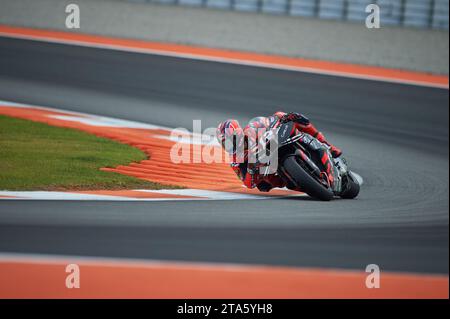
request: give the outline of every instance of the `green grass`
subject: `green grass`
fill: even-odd
[[[76,130],[50,126],[42,123],[8,117],[0,115],[0,190],[89,190],[112,189],[147,189],[178,188],[178,187],[150,182],[112,172],[105,172],[98,169],[104,167],[114,167],[140,161],[146,159],[145,153],[133,147]]]

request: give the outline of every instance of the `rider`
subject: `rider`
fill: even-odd
[[[256,133],[257,129],[266,129],[275,121],[290,121],[294,122],[295,128],[316,138],[321,142],[327,144],[330,148],[333,157],[336,158],[342,154],[342,151],[327,141],[322,133],[318,131],[308,118],[301,114],[293,112],[291,113],[285,113],[280,111],[268,117],[257,117],[252,119],[243,130],[237,120],[230,119],[220,123],[217,129],[216,136],[219,142],[232,157],[231,167],[242,181],[246,187],[251,188],[257,187],[261,191],[267,192],[274,187],[282,187],[287,186],[288,188],[295,189],[293,185],[288,185],[277,175],[272,174],[264,176],[259,174],[257,167],[253,164],[248,162],[248,139],[256,140]],[[224,143],[231,138],[235,139],[235,143]],[[243,155],[238,154],[237,150],[244,149]]]

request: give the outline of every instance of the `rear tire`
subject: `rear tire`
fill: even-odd
[[[327,189],[305,171],[296,160],[295,156],[290,156],[285,160],[283,164],[284,168],[289,175],[293,180],[297,186],[301,188],[304,191],[310,196],[319,199],[323,201],[330,201],[335,196],[331,190]]]
[[[346,190],[340,194],[340,197],[346,199],[354,199],[358,195],[360,190],[360,186],[358,182],[354,181],[352,176],[350,175],[351,174],[347,175],[347,181]]]

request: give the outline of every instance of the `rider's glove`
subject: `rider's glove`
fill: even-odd
[[[295,122],[303,125],[307,125],[310,123],[309,119],[302,115],[302,114],[295,112],[285,114],[281,119],[282,124],[283,123],[290,122]]]

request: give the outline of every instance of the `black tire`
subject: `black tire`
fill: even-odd
[[[352,176],[348,174],[347,179],[346,190],[340,194],[340,197],[346,199],[354,199],[359,194],[360,188],[360,184],[355,181],[354,181]]]
[[[329,201],[333,199],[334,195],[332,191],[326,188],[306,172],[300,165],[296,160],[295,156],[290,156],[284,161],[283,166],[287,173],[294,181],[298,186],[310,196],[319,199],[323,201]]]

